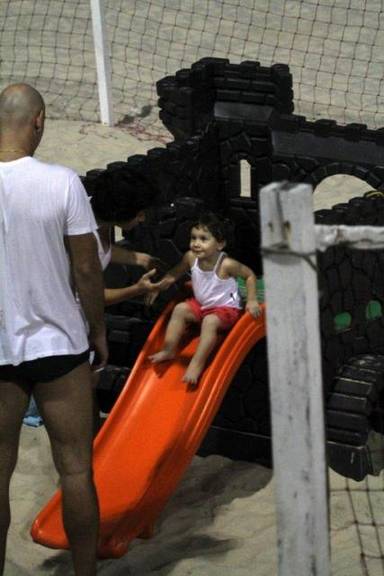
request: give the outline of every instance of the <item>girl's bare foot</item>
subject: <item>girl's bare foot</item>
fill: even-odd
[[[204,367],[198,364],[193,362],[193,360],[192,360],[187,369],[183,377],[183,382],[187,383],[193,388],[197,387],[199,379]]]
[[[172,351],[166,350],[164,349],[148,357],[151,362],[154,363],[158,363],[174,359],[176,354]]]

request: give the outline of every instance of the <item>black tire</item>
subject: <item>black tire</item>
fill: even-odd
[[[384,373],[384,356],[377,354],[365,354],[352,357],[343,365],[333,382],[332,392],[327,396],[325,413],[326,421],[328,461],[331,468],[340,474],[358,481],[362,480],[369,474],[378,475],[384,467],[384,457],[383,450],[377,450],[377,440],[381,440],[384,429],[383,409]]]

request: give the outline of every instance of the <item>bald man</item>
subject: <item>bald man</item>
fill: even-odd
[[[16,464],[21,423],[32,393],[42,416],[50,439],[53,457],[60,479],[63,495],[63,521],[71,549],[75,573],[79,576],[94,576],[96,572],[96,551],[98,532],[98,507],[92,472],[92,397],[89,349],[94,349],[99,360],[97,368],[106,364],[107,354],[104,320],[103,283],[94,232],[97,227],[86,193],[77,175],[71,169],[38,161],[32,157],[43,135],[45,110],[43,98],[34,88],[25,84],[15,84],[7,87],[0,95],[0,574],[3,573],[7,533],[10,522],[9,483]],[[73,282],[79,295],[84,315],[74,295]],[[89,336],[85,327],[84,314],[89,324]]]

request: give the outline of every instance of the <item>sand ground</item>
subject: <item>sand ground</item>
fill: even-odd
[[[259,465],[232,461],[216,456],[205,458],[195,457],[191,466],[158,522],[154,538],[146,541],[134,541],[127,556],[120,559],[100,562],[99,573],[104,576],[134,575],[185,576],[270,576],[276,574],[275,509],[272,471]],[[11,493],[13,518],[9,538],[5,576],[67,576],[71,574],[68,554],[47,549],[33,543],[29,535],[31,521],[56,488],[57,480],[51,459],[45,427],[34,429],[23,426],[18,464],[13,480]],[[123,129],[66,121],[48,121],[45,135],[37,155],[40,159],[67,164],[82,174],[93,168],[103,168],[107,163],[141,153],[159,144],[152,142],[139,142]],[[331,502],[332,529],[331,534],[333,576],[383,576],[383,560],[369,559],[368,572],[361,567],[359,533],[363,542],[365,553],[375,557],[381,553],[370,513],[370,491],[354,492],[351,499],[345,490],[346,480],[331,472],[332,497]],[[366,184],[352,177],[334,176],[320,186],[314,195],[316,208],[327,207],[360,194],[369,188]],[[384,491],[375,492],[374,508],[381,518],[380,510],[384,510]],[[369,481],[370,488],[383,487],[382,478],[374,478]],[[355,518],[356,513],[359,521],[368,525],[356,528]],[[365,486],[348,483],[351,489]]]

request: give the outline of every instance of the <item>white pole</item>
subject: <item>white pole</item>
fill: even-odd
[[[103,0],[91,0],[91,6],[93,33],[95,54],[97,72],[99,99],[101,122],[110,126],[114,126],[113,117],[112,97],[111,84],[111,70],[110,59],[105,22]]]
[[[272,438],[277,520],[278,554],[279,576],[330,576],[328,515],[322,380],[321,369],[317,275],[307,260],[297,254],[312,254],[315,250],[315,237],[311,186],[301,184],[289,189],[282,184],[271,184],[261,190],[261,220],[264,255],[264,277],[266,292],[266,309],[272,421]],[[316,258],[310,255],[310,260],[314,263]],[[297,253],[289,255],[284,250]]]

